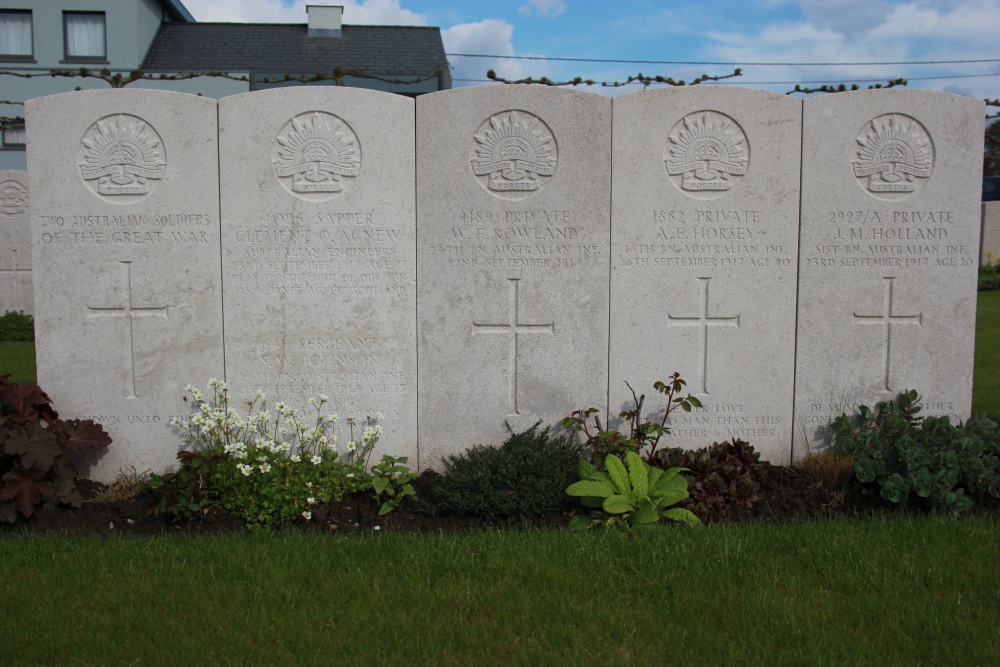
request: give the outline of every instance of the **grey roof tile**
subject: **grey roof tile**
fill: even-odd
[[[448,67],[439,27],[371,26],[343,25],[341,37],[309,37],[306,24],[167,23],[163,23],[141,68],[151,72],[254,71],[274,73],[305,74],[328,73],[338,66],[348,70],[358,70],[364,74],[429,76],[438,71],[447,71]]]

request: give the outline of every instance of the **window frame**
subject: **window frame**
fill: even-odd
[[[22,151],[26,150],[26,143],[8,143],[7,138],[7,132],[10,130],[16,130],[25,131],[25,125],[23,121],[20,122],[6,121],[0,124],[0,150],[15,150]]]
[[[64,57],[62,62],[83,62],[108,64],[107,47],[107,19],[106,12],[102,11],[87,11],[65,10],[62,12],[63,18],[63,35]],[[75,16],[81,16],[88,15],[92,16],[97,15],[102,17],[104,26],[103,35],[103,53],[100,55],[87,55],[81,56],[69,54],[69,43],[68,18]]]
[[[30,54],[14,54],[0,53],[0,61],[13,62],[28,62],[32,63],[36,62],[34,55],[34,32],[33,11],[30,9],[10,9],[4,8],[0,10],[0,15],[7,14],[14,14],[27,15],[29,18],[28,26],[29,32]]]

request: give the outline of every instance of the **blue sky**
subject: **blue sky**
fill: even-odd
[[[504,3],[457,0],[326,0],[330,4],[343,4],[345,24],[424,25],[441,27],[446,52],[515,56],[539,56],[545,60],[449,57],[456,86],[481,85],[489,68],[508,78],[548,76],[556,81],[579,77],[612,82],[640,73],[688,80],[702,74],[730,74],[736,66],[558,61],[552,58],[742,63],[842,63],[832,66],[785,65],[781,66],[743,65],[743,76],[733,80],[734,84],[786,93],[798,82],[856,82],[908,78],[909,86],[993,98],[1000,97],[1000,0],[714,0],[710,1],[628,0],[513,0]],[[181,0],[198,21],[305,23],[307,0]],[[991,59],[995,62],[936,64],[851,65],[846,63]],[[606,95],[643,89],[640,83],[620,88],[588,88]]]

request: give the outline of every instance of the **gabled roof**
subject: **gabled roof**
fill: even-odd
[[[163,23],[141,68],[150,72],[255,71],[273,73],[302,74],[330,73],[337,66],[348,70],[356,69],[366,74],[430,76],[437,71],[448,72],[448,66],[439,27],[421,27],[342,25],[341,37],[309,37],[307,24],[169,23]]]
[[[172,19],[176,21],[195,22],[194,18],[184,6],[181,0],[160,0],[161,3],[170,15]]]

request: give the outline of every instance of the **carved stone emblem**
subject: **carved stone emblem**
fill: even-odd
[[[343,191],[348,180],[359,176],[361,161],[361,150],[356,134],[346,122],[331,113],[314,111],[298,115],[286,123],[277,137],[277,147],[271,159],[276,173],[285,188],[294,195],[304,199],[320,201],[334,197]]]
[[[853,164],[854,173],[860,184],[873,195],[889,199],[899,199],[915,191],[919,184],[930,176],[933,167],[934,153],[932,142],[926,130],[917,120],[902,114],[886,114],[873,119],[863,127],[857,138],[858,147]]]
[[[503,197],[514,199],[532,194],[540,188],[540,178],[550,177],[554,174],[557,161],[557,144],[551,131],[541,119],[525,111],[509,110],[494,115],[481,125],[475,134],[476,145],[471,163],[473,172],[488,191]]]
[[[749,146],[745,134],[739,125],[727,115],[713,111],[700,111],[688,115],[676,123],[669,133],[665,161],[667,172],[676,186],[683,191],[703,199],[714,199],[722,196],[743,178],[749,165]]]
[[[102,197],[133,199],[147,195],[153,182],[163,179],[166,163],[165,150],[159,135],[151,125],[138,117],[126,114],[119,114],[96,121],[83,136],[79,166],[83,179],[94,192]]]
[[[7,216],[12,216],[20,214],[27,210],[28,200],[28,195],[27,190],[24,185],[17,181],[11,180],[0,181],[0,214]]]

